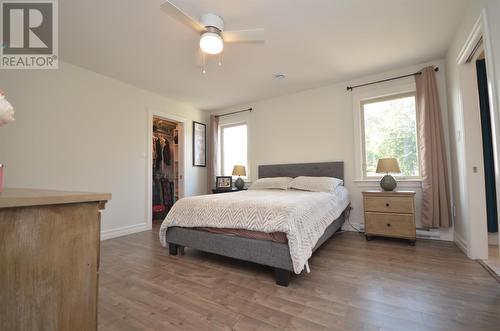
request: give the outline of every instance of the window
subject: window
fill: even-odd
[[[420,173],[418,149],[418,143],[416,127],[416,102],[415,93],[406,93],[382,98],[366,100],[361,102],[363,139],[364,175],[365,178],[381,176],[375,173],[378,159],[388,157],[393,157],[397,159],[400,167],[401,174],[396,174],[401,177],[412,178],[416,178],[420,177]]]
[[[247,126],[245,123],[239,124],[221,126],[221,174],[224,176],[231,176],[234,165],[241,165],[245,166],[248,175],[247,156]],[[241,178],[247,178],[246,176]]]

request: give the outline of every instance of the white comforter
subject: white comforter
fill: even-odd
[[[177,226],[182,227],[207,227],[244,229],[268,233],[277,232],[283,232],[287,234],[289,248],[295,273],[300,273],[312,254],[312,250],[325,230],[335,219],[339,217],[350,201],[347,189],[340,185],[332,193],[291,190],[251,190],[232,193],[197,196],[180,199],[173,207],[162,224],[160,231],[160,240],[162,245],[166,246],[166,232],[169,227]]]

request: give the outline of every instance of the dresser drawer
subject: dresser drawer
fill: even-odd
[[[366,196],[364,199],[364,207],[366,212],[373,212],[396,213],[413,214],[413,197],[375,196]]]
[[[407,238],[416,238],[416,230],[414,222],[414,216],[411,214],[395,214],[377,213],[365,212],[365,231],[367,235],[377,235]]]

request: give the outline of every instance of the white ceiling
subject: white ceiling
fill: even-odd
[[[223,16],[227,30],[266,28],[266,44],[231,44],[225,46],[223,67],[219,67],[214,59],[209,63],[208,71],[204,76],[195,61],[199,38],[196,33],[160,10],[161,0],[59,0],[60,34],[60,55],[63,60],[151,91],[187,102],[201,109],[216,109],[359,77],[368,74],[443,57],[469,0],[214,0],[176,0],[178,5],[197,16],[206,11]],[[282,81],[273,79],[273,73],[285,73],[288,77]]]

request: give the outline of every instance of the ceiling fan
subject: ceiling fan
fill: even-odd
[[[224,20],[216,14],[208,13],[203,14],[198,20],[182,10],[170,0],[168,0],[161,5],[161,9],[168,14],[197,31],[200,35],[199,45],[203,56],[203,73],[206,72],[205,54],[214,55],[221,54],[224,47],[224,43],[260,43],[265,41],[264,36],[264,29],[256,29],[224,31]],[[221,60],[218,64],[221,65]]]

